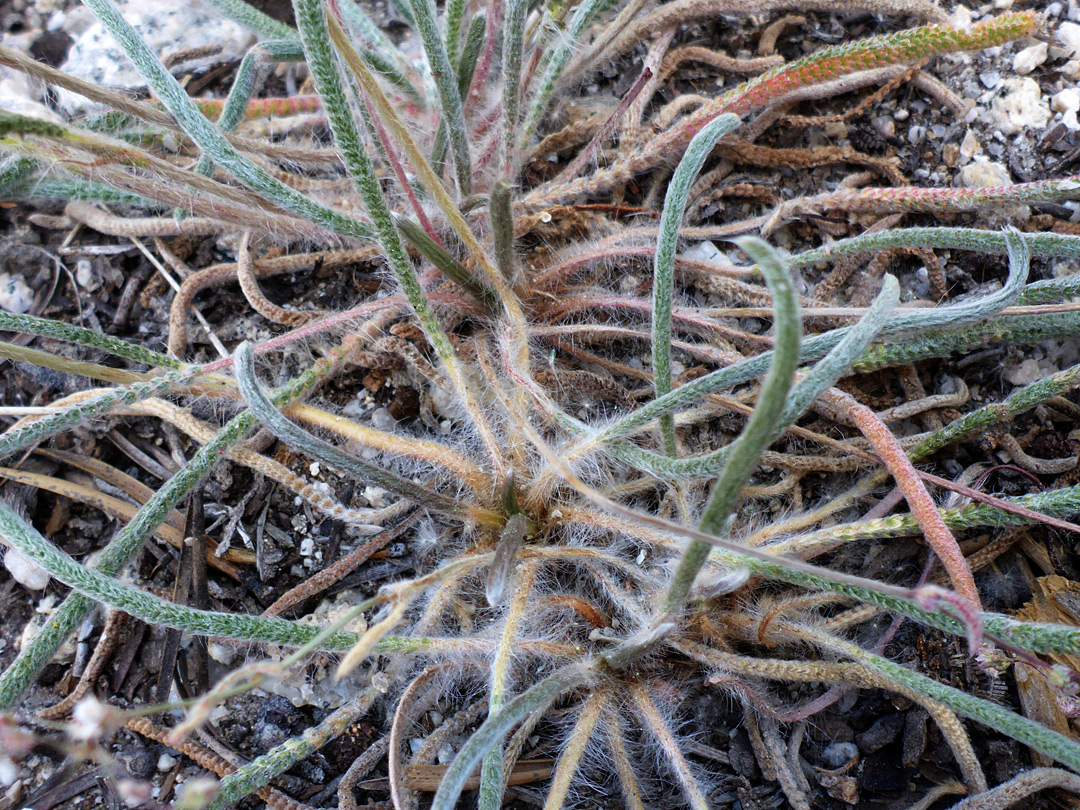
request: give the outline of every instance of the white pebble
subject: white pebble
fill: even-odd
[[[456,752],[452,746],[448,743],[440,748],[437,754],[437,760],[440,765],[449,765],[456,758]]]
[[[1056,38],[1064,47],[1068,56],[1072,58],[1080,57],[1080,25],[1073,22],[1063,22],[1058,29]]]
[[[28,312],[33,303],[33,294],[22,275],[11,275],[7,273],[0,273],[0,308],[16,314],[22,314]]]
[[[38,591],[43,589],[50,583],[50,575],[43,568],[14,548],[9,547],[4,557],[4,565],[13,579],[28,589]]]
[[[161,753],[157,762],[157,769],[162,772],[167,771],[174,767],[177,762],[176,758],[167,753]]]
[[[101,273],[95,271],[94,263],[89,259],[81,259],[76,262],[75,276],[78,284],[89,291],[93,291],[102,286],[102,277]]]
[[[1003,82],[1004,92],[993,100],[991,114],[995,124],[1006,135],[1013,135],[1025,130],[1044,129],[1051,117],[1049,107],[1042,98],[1039,84],[1031,78],[1012,78]]]
[[[682,254],[682,258],[693,261],[722,263],[726,264],[726,257],[711,241],[705,240],[689,248]]]
[[[389,431],[393,430],[397,423],[393,416],[389,413],[388,409],[384,407],[380,407],[372,413],[371,418],[372,425],[376,430],[385,431]]]
[[[1027,385],[1039,381],[1044,375],[1041,369],[1039,361],[1029,358],[1023,361],[1017,366],[1005,369],[1004,376],[1007,381],[1014,385]]]
[[[28,76],[6,68],[0,68],[0,107],[9,112],[55,123],[62,123],[63,119],[49,108],[40,102],[40,94]]]
[[[151,3],[129,0],[118,5],[125,18],[157,54],[167,56],[178,51],[216,45],[223,50],[200,61],[203,66],[215,61],[241,58],[254,40],[254,36],[238,24],[209,9],[201,3],[188,0],[155,0]],[[101,23],[93,23],[73,44],[61,69],[65,72],[98,85],[113,88],[135,89],[145,87],[145,82]],[[60,91],[60,106],[69,113],[85,110],[88,104],[84,98],[68,91]]]
[[[316,477],[320,475],[321,468],[319,462],[312,462],[309,467],[309,471],[311,476]]]
[[[990,188],[1009,185],[1013,182],[1009,171],[1003,164],[987,162],[976,162],[964,166],[957,178],[957,184],[962,187],[969,188]]]
[[[1048,45],[1044,42],[1040,42],[1023,49],[1016,54],[1013,59],[1013,68],[1015,72],[1021,75],[1028,75],[1047,60],[1048,52]]]
[[[967,164],[977,154],[981,151],[981,147],[977,138],[972,130],[968,129],[959,147],[959,155],[962,162]]]
[[[6,756],[0,756],[0,785],[7,786],[14,784],[18,777],[18,768],[12,760]]]
[[[1063,113],[1062,121],[1068,129],[1075,131],[1080,130],[1080,122],[1077,118],[1077,114],[1080,109],[1080,91],[1073,87],[1069,87],[1054,95],[1051,100],[1051,110]]]
[[[853,742],[837,742],[831,744],[822,751],[822,760],[830,768],[838,768],[842,766],[858,755],[858,748]]]
[[[949,17],[949,25],[955,28],[966,31],[970,29],[973,21],[971,10],[961,3],[958,3],[955,9]]]
[[[363,496],[371,507],[378,509],[383,508],[387,505],[386,498],[387,490],[377,487],[367,486],[363,491]]]
[[[210,657],[215,661],[227,666],[233,662],[237,657],[237,652],[233,647],[225,645],[219,642],[212,642],[207,644],[207,651]]]

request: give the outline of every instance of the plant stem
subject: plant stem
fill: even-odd
[[[283,442],[312,458],[324,461],[363,481],[368,481],[415,502],[423,508],[492,528],[501,528],[506,520],[494,512],[449,497],[382,468],[355,457],[305,431],[288,420],[274,405],[255,378],[253,345],[245,341],[235,351],[233,364],[238,386],[253,415],[277,437]]]
[[[460,196],[465,197],[471,193],[471,178],[472,172],[467,131],[465,123],[462,99],[455,77],[455,73],[446,48],[439,35],[433,0],[410,0],[418,31],[420,35],[431,71],[434,76],[440,99],[443,116],[448,128]]]
[[[738,242],[739,246],[761,265],[772,294],[775,313],[775,346],[774,357],[753,414],[739,437],[724,469],[714,487],[706,504],[698,527],[701,532],[713,535],[724,533],[740,492],[757,465],[761,453],[775,438],[799,360],[802,329],[798,300],[786,268],[776,253],[761,240],[746,238]],[[691,541],[680,561],[663,602],[663,616],[673,618],[681,612],[697,574],[708,556],[710,547],[702,541]]]
[[[489,704],[489,715],[496,713],[505,705],[513,645],[521,620],[525,613],[537,567],[537,561],[532,561],[522,566],[519,580],[515,587],[514,594],[492,665]],[[502,805],[504,793],[504,770],[502,741],[500,739],[483,760],[478,805],[481,810],[498,810]]]
[[[654,387],[657,398],[671,392],[672,300],[673,296],[675,255],[690,188],[708,157],[721,138],[735,129],[740,122],[736,115],[724,115],[718,117],[695,136],[679,164],[668,186],[659,227],[653,275],[652,358]],[[673,415],[665,414],[660,419],[665,453],[673,458],[676,454],[676,439]]]
[[[187,134],[209,159],[246,185],[288,211],[344,236],[366,239],[372,235],[369,227],[318,204],[290,188],[263,169],[239,153],[201,112],[172,75],[157,58],[135,30],[123,17],[111,0],[83,0],[115,39],[165,106]],[[234,0],[217,0],[222,3]]]
[[[432,810],[454,810],[467,780],[484,755],[501,741],[512,727],[534,713],[542,711],[556,699],[584,683],[594,674],[592,662],[584,662],[569,665],[544,678],[508,703],[500,710],[491,714],[460,750],[444,775],[432,803]]]
[[[107,577],[116,576],[149,536],[183,498],[203,480],[223,457],[228,449],[242,438],[256,423],[254,416],[246,410],[234,418],[210,441],[205,444],[180,471],[162,485],[129,523],[119,531],[97,557],[92,569]],[[77,593],[72,593],[64,601],[43,629],[20,651],[17,658],[0,677],[0,711],[8,711],[17,702],[66,638],[83,619],[92,606],[92,601]],[[299,376],[274,392],[273,401],[278,406],[284,405],[308,391],[335,368],[351,343],[347,342]]]

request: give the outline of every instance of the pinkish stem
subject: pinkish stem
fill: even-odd
[[[601,145],[609,139],[622,118],[631,105],[648,83],[654,74],[647,65],[638,78],[613,112],[587,145],[561,174],[559,179],[567,181],[574,178],[583,171],[588,163],[593,160]]]
[[[562,284],[587,264],[637,257],[650,259],[655,256],[656,246],[652,244],[643,246],[602,248],[573,255],[545,271],[532,282],[531,286],[535,289],[545,289]],[[676,267],[735,279],[753,277],[754,273],[753,268],[733,265],[723,265],[684,258],[676,256]]]
[[[586,294],[577,296],[568,296],[556,304],[544,310],[542,317],[550,321],[578,312],[591,309],[620,309],[643,313],[652,313],[652,300],[628,297],[611,294]],[[773,345],[772,338],[743,332],[726,326],[718,321],[701,317],[695,314],[696,310],[675,308],[672,315],[674,321],[707,333],[723,335],[742,343],[751,343],[764,349],[771,349]]]
[[[478,184],[480,179],[493,159],[499,151],[498,148],[503,140],[498,130],[490,133],[484,147],[481,151],[474,165],[473,178],[474,185]]]
[[[467,104],[472,107],[479,103],[482,90],[493,61],[494,48],[497,40],[501,39],[498,35],[505,0],[492,0],[488,8],[485,34],[486,38],[485,47],[475,68],[467,96]]]
[[[245,119],[251,119],[272,116],[293,115],[321,110],[322,106],[320,97],[316,95],[303,95],[288,97],[272,97],[252,100],[248,102],[244,115]],[[215,119],[219,116],[225,103],[225,99],[193,99],[202,113],[210,118]]]
[[[823,394],[823,399],[846,413],[875,449],[903,493],[915,518],[923,532],[925,539],[941,560],[957,593],[977,609],[981,609],[981,602],[971,570],[956,540],[942,518],[913,465],[895,436],[871,409],[859,403],[848,394],[833,389]]]
[[[358,91],[362,98],[370,119],[376,131],[377,136],[384,147],[385,152],[401,187],[404,191],[411,206],[416,214],[423,229],[427,235],[445,249],[446,245],[440,238],[419,201],[411,184],[408,179],[397,153],[396,146],[390,139],[378,117],[377,112],[370,100],[367,93],[358,84]]]

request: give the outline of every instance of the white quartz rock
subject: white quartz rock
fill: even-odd
[[[35,562],[29,559],[16,549],[9,547],[4,556],[4,565],[12,578],[28,589],[38,591],[42,590],[50,583],[50,575]]]
[[[1013,68],[1015,72],[1021,75],[1028,75],[1047,60],[1048,52],[1048,45],[1044,42],[1039,42],[1019,51],[1013,58]]]
[[[1049,106],[1042,98],[1039,84],[1035,80],[1028,78],[1011,78],[1004,82],[1003,92],[993,100],[991,113],[994,123],[1005,135],[1012,135],[1027,130],[1040,130],[1046,126],[1051,117]]]
[[[203,60],[205,64],[240,58],[255,41],[254,35],[236,23],[225,18],[198,0],[129,0],[118,4],[119,10],[159,57],[209,46],[221,46],[221,50]],[[73,44],[61,69],[65,72],[100,86],[131,90],[145,87],[145,81],[101,23],[94,22]],[[61,107],[67,114],[76,114],[88,110],[88,102],[80,96],[62,90],[59,94]],[[198,64],[194,60],[185,64]]]

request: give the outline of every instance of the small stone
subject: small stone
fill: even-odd
[[[864,754],[871,754],[891,743],[897,738],[904,724],[904,714],[894,713],[879,718],[869,729],[856,735],[856,739],[860,752]]]
[[[992,6],[996,10],[1006,10],[1011,8],[1014,0],[993,0]]]
[[[210,657],[215,661],[227,666],[233,662],[238,656],[237,652],[233,647],[217,642],[212,641],[207,646],[207,650]]]
[[[913,145],[921,144],[925,140],[927,132],[927,127],[917,124],[911,126],[908,131],[907,140]]]
[[[1074,59],[1066,62],[1060,69],[1061,76],[1071,81],[1077,81],[1080,77],[1080,60]]]
[[[959,157],[963,163],[969,162],[981,149],[979,142],[973,131],[968,129],[959,147]]]
[[[164,57],[182,50],[191,50],[212,45],[221,47],[220,51],[200,60],[193,60],[186,63],[206,66],[213,62],[241,58],[254,41],[254,36],[242,26],[223,17],[200,2],[189,0],[154,0],[153,4],[129,0],[120,4],[120,12],[156,53]],[[145,87],[144,80],[101,23],[95,22],[73,42],[61,70],[99,86],[132,90]],[[82,97],[64,89],[58,92],[61,109],[72,114],[87,109],[88,102]]]
[[[971,9],[962,3],[957,3],[956,8],[952,13],[948,15],[948,24],[953,27],[965,31],[971,28]]]
[[[841,140],[847,137],[848,133],[848,127],[843,121],[835,121],[827,124],[824,128],[824,133],[826,137],[836,140]]]
[[[29,311],[33,303],[33,294],[22,275],[11,275],[7,273],[0,273],[0,308],[13,313],[22,314]]]
[[[827,773],[818,773],[817,777],[820,785],[824,788],[831,797],[851,806],[858,805],[860,795],[857,780],[850,776]]]
[[[685,250],[681,257],[689,260],[710,263],[717,263],[726,264],[726,256],[711,241],[705,240]]]
[[[1025,130],[1043,129],[1052,117],[1048,106],[1041,96],[1041,91],[1038,83],[1031,78],[1015,78],[1004,81],[1004,92],[993,100],[991,114],[995,124],[1006,135],[1013,135]]]
[[[885,116],[880,116],[872,120],[872,125],[880,134],[884,139],[890,139],[894,137],[896,133],[895,121],[893,117]]]
[[[40,102],[38,94],[29,77],[10,69],[0,67],[0,107],[6,111],[53,123],[62,123],[63,119],[45,105]]]
[[[370,506],[377,509],[384,508],[387,504],[386,499],[387,491],[381,488],[372,486],[366,486],[362,494]]]
[[[900,108],[896,110],[893,116],[894,119],[901,122],[906,120],[910,117],[910,112],[905,108]]]
[[[1032,358],[1024,359],[1019,365],[1006,369],[1003,375],[1007,381],[1016,386],[1028,385],[1042,379],[1044,375],[1040,366],[1039,361]]]
[[[1054,95],[1051,100],[1051,110],[1063,113],[1062,122],[1070,131],[1080,131],[1080,121],[1078,121],[1077,114],[1080,109],[1080,91],[1073,87],[1069,87]]]
[[[42,590],[50,583],[50,574],[35,562],[26,557],[16,549],[9,547],[4,556],[4,565],[13,579],[28,589],[38,591]]]
[[[990,71],[981,73],[980,72],[979,79],[983,86],[990,90],[995,89],[1000,84],[1001,80],[1000,73],[996,71]]]
[[[96,269],[92,260],[83,258],[76,262],[75,275],[77,283],[82,287],[91,292],[101,287],[103,281],[101,272],[95,272]]]
[[[859,748],[854,742],[835,742],[826,747],[822,752],[821,757],[823,763],[832,770],[842,766],[859,754]]]
[[[174,767],[178,760],[174,757],[167,753],[162,753],[159,757],[157,763],[157,769],[162,772],[167,771]]]
[[[1056,38],[1062,45],[1065,49],[1067,55],[1071,58],[1075,58],[1080,57],[1080,25],[1073,22],[1063,22],[1058,29]]]
[[[966,188],[990,188],[1009,185],[1013,182],[1008,169],[1003,164],[980,161],[965,166],[960,172],[957,178],[957,185]]]
[[[1054,278],[1063,278],[1080,273],[1080,263],[1072,261],[1066,261],[1062,260],[1052,264],[1052,274]]]
[[[961,3],[957,3],[955,10],[949,16],[949,24],[954,28],[966,31],[970,29],[973,21],[971,10]]]
[[[947,144],[943,147],[942,158],[947,167],[951,168],[956,166],[958,162],[960,154],[960,149],[958,145],[954,144]]]
[[[1048,45],[1044,42],[1039,42],[1035,44],[1023,49],[1016,54],[1013,59],[1013,70],[1020,75],[1028,75],[1047,60],[1048,52]]]
[[[371,416],[372,426],[377,430],[384,431],[392,431],[396,426],[397,422],[385,407],[380,407],[373,412]]]
[[[391,684],[389,676],[384,671],[377,671],[371,677],[371,683],[374,688],[382,694],[386,694],[390,691]]]

